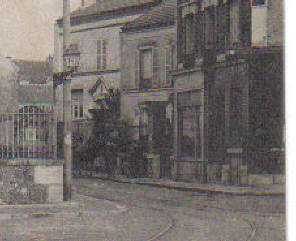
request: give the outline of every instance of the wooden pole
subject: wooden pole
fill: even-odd
[[[64,201],[68,201],[71,200],[72,180],[72,127],[71,104],[71,78],[70,76],[64,79],[63,86],[63,118],[64,122],[63,135],[63,143],[64,165]],[[70,0],[63,0],[63,72],[67,71],[67,65],[65,55],[69,46],[70,42]]]

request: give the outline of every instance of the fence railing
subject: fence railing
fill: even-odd
[[[47,159],[55,159],[56,155],[56,149],[54,133],[55,123],[54,125],[53,112],[45,110],[36,106],[23,107],[18,113],[0,113],[0,159],[28,158]]]

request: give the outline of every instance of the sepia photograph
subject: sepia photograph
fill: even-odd
[[[286,187],[286,151],[285,12],[286,1],[280,0],[0,0],[0,241],[62,240],[69,241],[273,241],[296,240],[287,236],[286,205],[286,190],[294,190],[293,183]],[[293,225],[289,222],[289,232]]]

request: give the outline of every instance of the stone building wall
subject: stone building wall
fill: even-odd
[[[59,202],[63,201],[63,167],[61,163],[45,163],[42,165],[28,161],[27,163],[13,162],[15,163],[2,162],[0,166],[0,200],[5,203],[10,204],[37,204]]]

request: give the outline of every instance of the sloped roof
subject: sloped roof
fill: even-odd
[[[166,0],[159,4],[158,6],[154,7],[150,10],[134,20],[124,25],[123,28],[124,31],[131,29],[137,28],[148,27],[156,25],[167,24],[174,24],[175,19],[175,15],[177,4],[177,0]]]
[[[52,86],[43,84],[27,84],[25,85],[19,85],[18,88],[18,103],[21,105],[31,105],[35,104],[40,105],[52,105],[53,103],[53,90]]]
[[[85,8],[80,8],[72,12],[71,15],[73,17],[85,16],[89,15],[98,14],[104,12],[112,11],[122,9],[122,8],[135,7],[145,4],[153,3],[157,1],[153,0],[97,0],[97,3],[96,3]]]
[[[47,78],[52,75],[52,64],[46,61],[36,61],[24,60],[14,59],[13,62],[17,65],[19,69],[18,74],[18,79],[19,81],[23,80],[27,80],[31,83],[38,84],[45,83]]]

